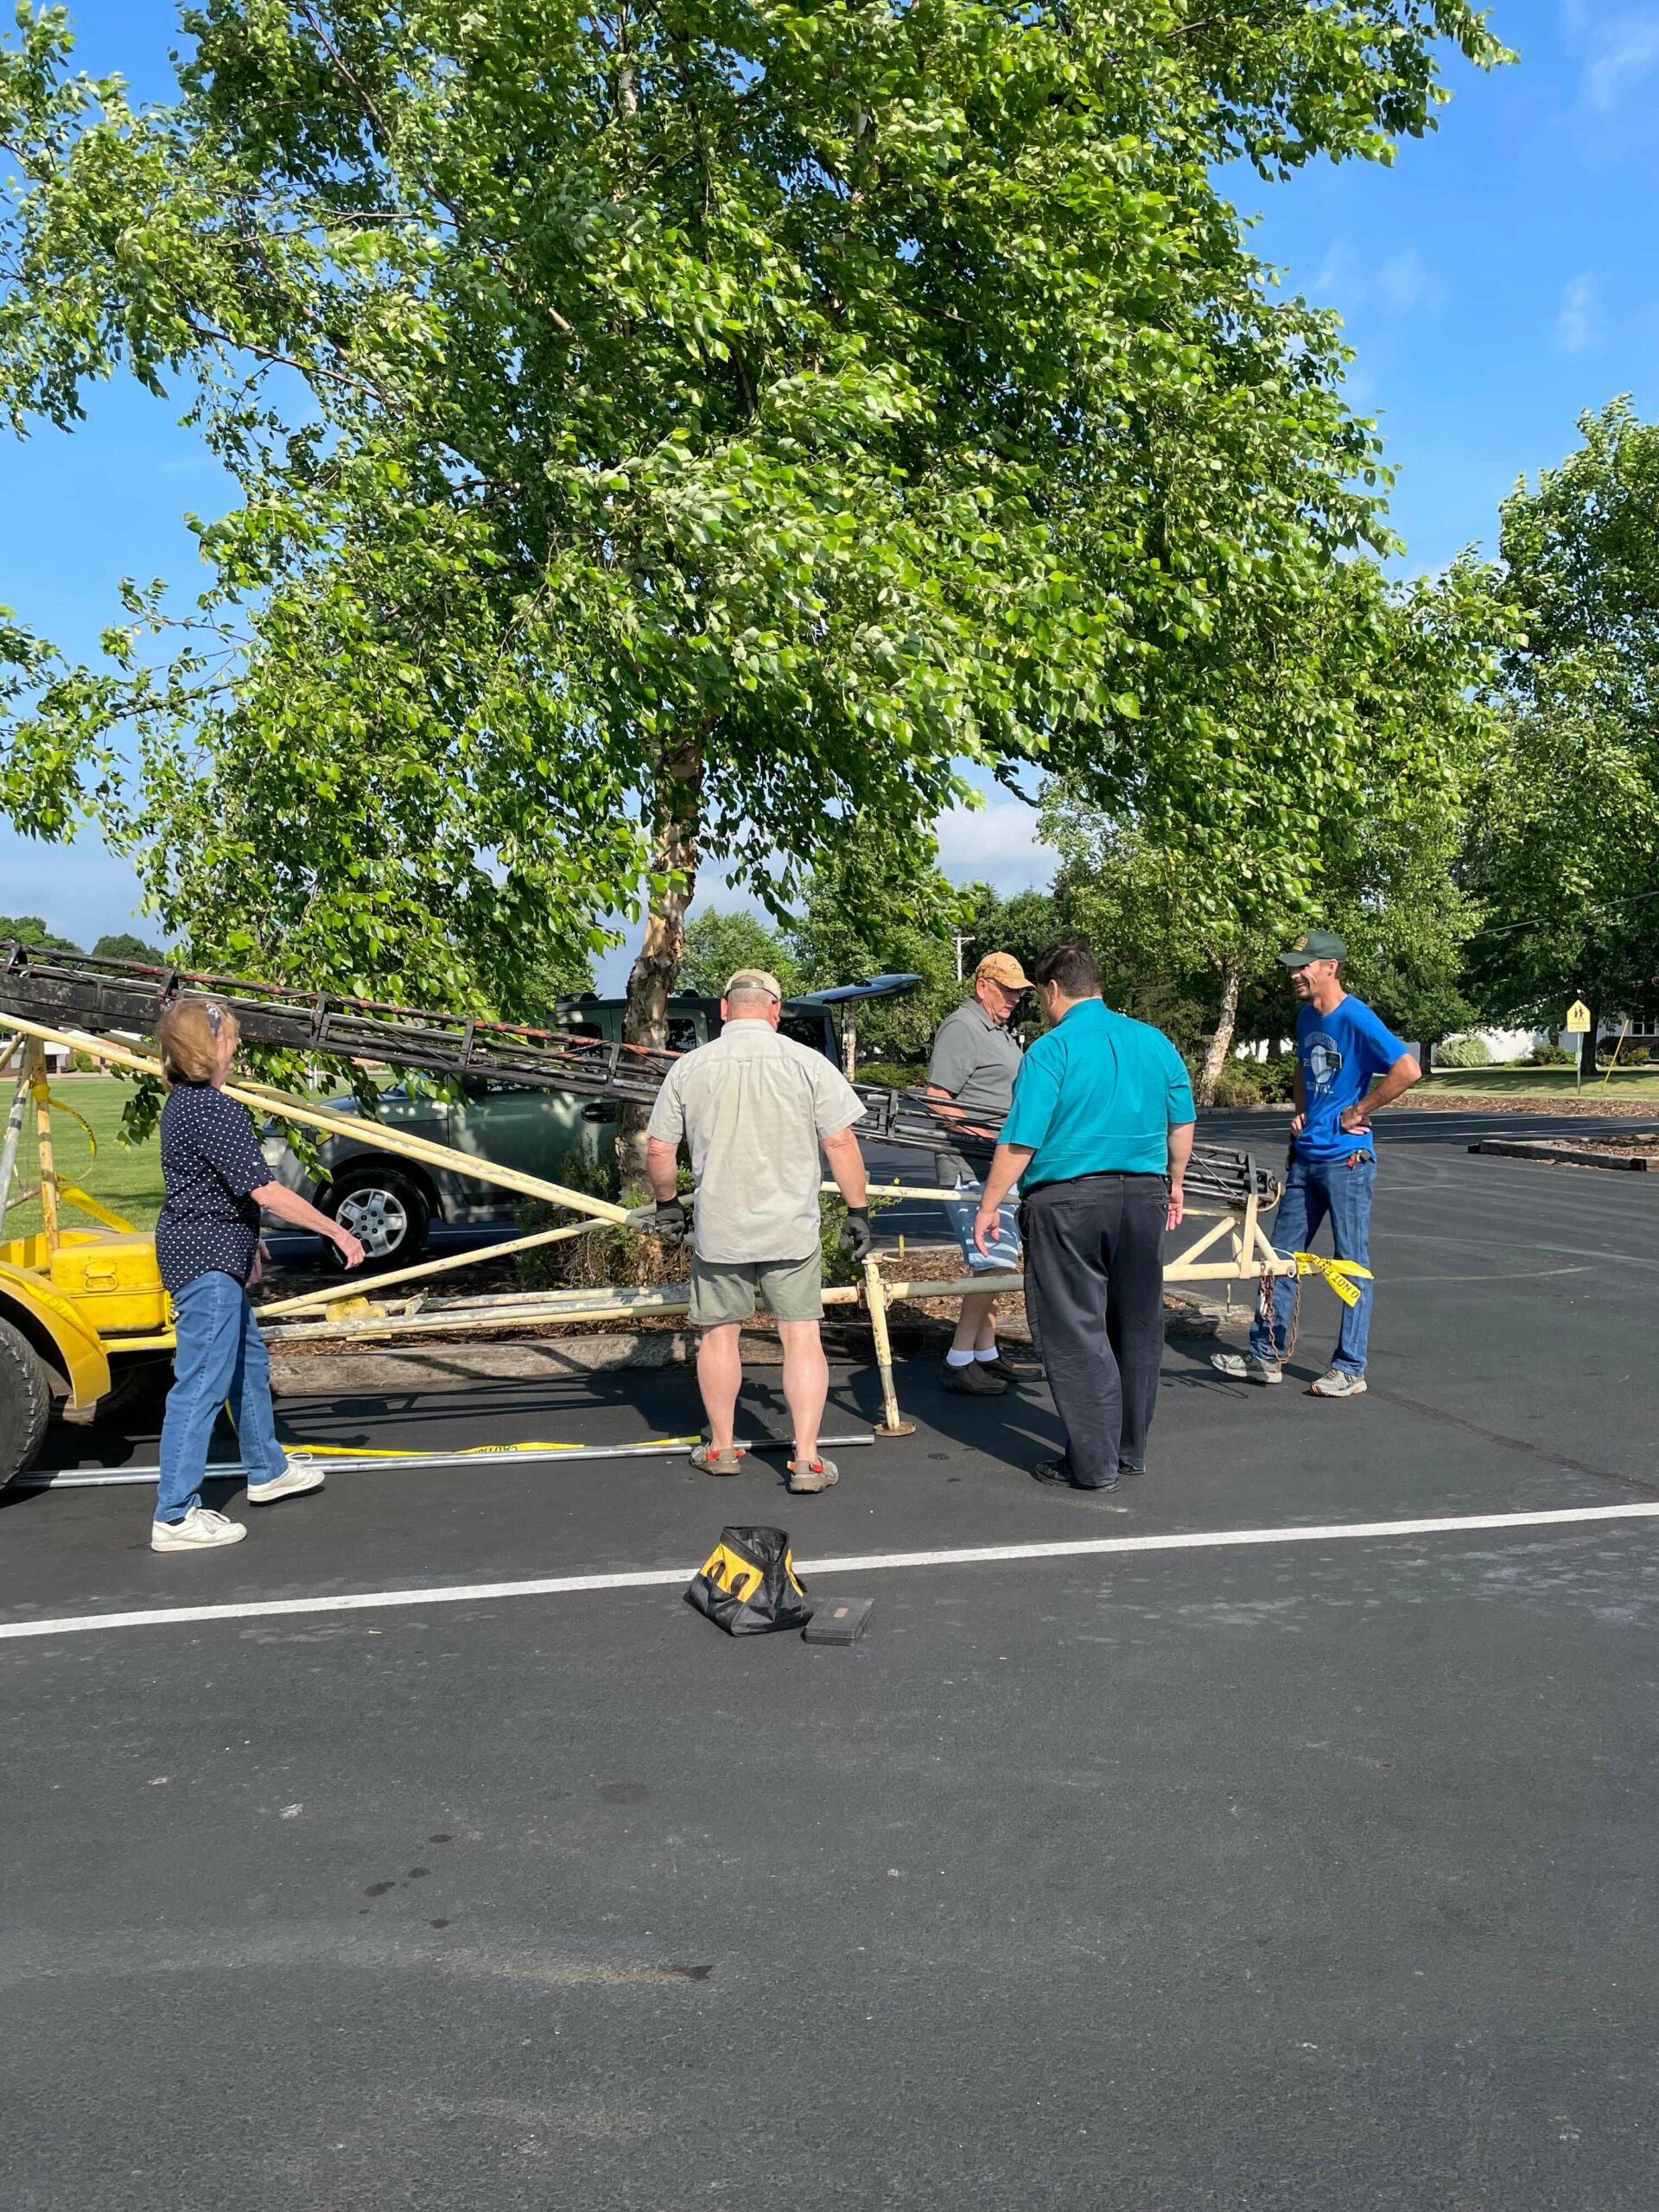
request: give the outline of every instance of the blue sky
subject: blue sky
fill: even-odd
[[[1398,478],[1392,510],[1413,570],[1437,568],[1465,543],[1493,544],[1497,505],[1519,474],[1559,459],[1573,445],[1578,413],[1624,391],[1649,418],[1659,413],[1659,209],[1653,180],[1659,146],[1659,6],[1511,0],[1492,10],[1493,28],[1522,57],[1519,66],[1484,76],[1457,63],[1447,73],[1454,95],[1435,134],[1404,145],[1394,167],[1322,165],[1270,188],[1245,175],[1231,181],[1239,208],[1259,215],[1256,250],[1283,270],[1285,288],[1339,310],[1356,354],[1349,386],[1355,405],[1378,416]],[[71,438],[42,429],[20,446],[0,432],[0,600],[70,651],[88,652],[116,610],[115,582],[124,573],[190,585],[195,557],[181,516],[224,505],[223,481],[159,402],[123,385],[98,395],[88,423]],[[31,846],[0,827],[0,912],[42,912],[51,925],[86,944],[103,931],[139,926],[130,871],[89,840],[67,849]],[[174,10],[168,0],[71,0],[86,67],[121,70],[139,95],[164,94]],[[1026,810],[1000,796],[986,810],[940,825],[948,872],[1014,888],[1048,874]]]

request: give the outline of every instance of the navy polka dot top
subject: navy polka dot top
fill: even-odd
[[[249,1110],[211,1084],[179,1082],[167,1096],[160,1124],[161,1154],[166,1194],[156,1230],[156,1248],[163,1285],[174,1295],[202,1274],[222,1271],[245,1285],[251,1272],[259,1235],[259,1208],[249,1193],[272,1179],[260,1151]]]

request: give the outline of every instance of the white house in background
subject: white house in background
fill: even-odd
[[[73,1057],[71,1047],[47,1043],[43,1047],[48,1074],[62,1074],[70,1068]],[[0,1065],[0,1081],[15,1082],[20,1071],[22,1048],[20,1043]],[[3,1030],[3,1021],[0,1020],[0,1030]]]
[[[1542,1029],[1511,1029],[1484,1028],[1462,1034],[1476,1036],[1486,1045],[1493,1062],[1504,1063],[1525,1058],[1535,1048],[1554,1041],[1552,1033]]]
[[[1576,1034],[1562,1030],[1485,1028],[1460,1034],[1477,1036],[1485,1043],[1495,1064],[1524,1059],[1535,1047],[1553,1044],[1577,1053],[1580,1041]],[[1624,1049],[1641,1046],[1652,1054],[1659,1052],[1659,1019],[1651,1015],[1630,1016],[1627,1032],[1624,1015],[1603,1020],[1598,1027],[1598,1046],[1610,1046],[1623,1038]]]

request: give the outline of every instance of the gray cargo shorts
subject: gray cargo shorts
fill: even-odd
[[[788,1321],[818,1320],[823,1313],[820,1255],[815,1251],[804,1260],[758,1262],[709,1262],[693,1255],[689,1314],[693,1327],[706,1329],[747,1321],[755,1314],[757,1290],[774,1319]]]

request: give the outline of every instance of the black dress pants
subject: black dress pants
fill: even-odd
[[[1097,1487],[1116,1479],[1121,1464],[1144,1468],[1147,1433],[1155,1408],[1164,1340],[1162,1246],[1167,1205],[1167,1185],[1159,1174],[1110,1173],[1039,1185],[1025,1195],[1021,1208],[1027,1315],[1066,1439],[1066,1458],[1071,1478],[1080,1487]]]

